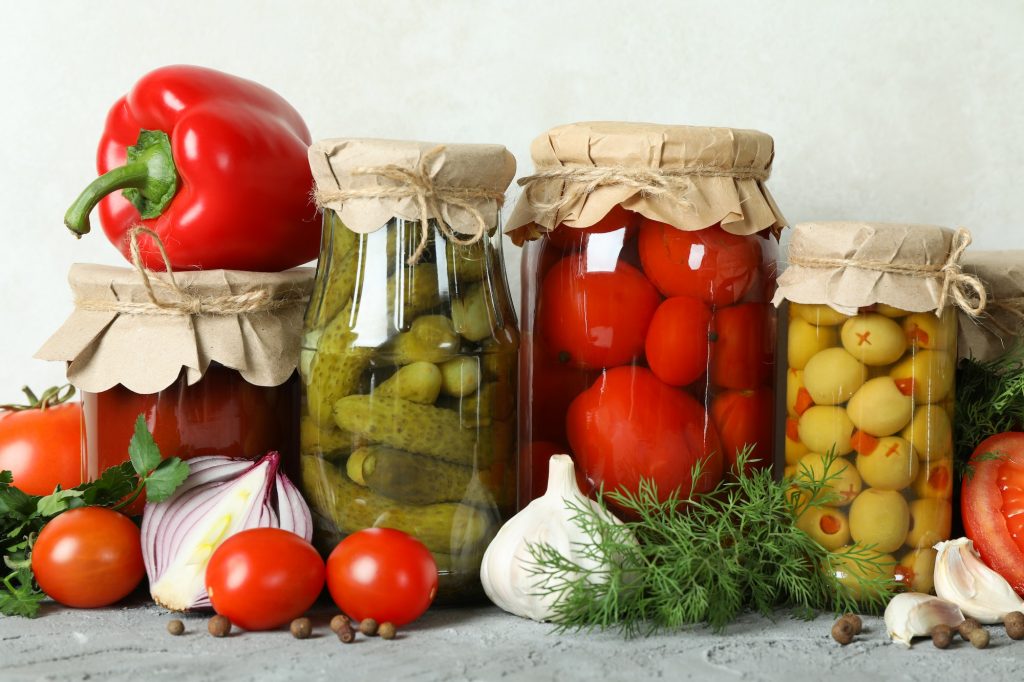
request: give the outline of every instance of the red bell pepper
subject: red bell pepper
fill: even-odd
[[[159,234],[174,269],[230,269],[256,271],[280,271],[310,261],[318,255],[320,234],[319,217],[310,199],[312,179],[307,157],[310,134],[298,112],[276,93],[256,83],[210,69],[192,66],[167,66],[148,73],[111,108],[98,149],[97,166],[101,176],[92,182],[66,213],[65,224],[78,236],[90,232],[89,213],[99,203],[99,217],[108,238],[130,259],[127,232],[139,223]],[[164,270],[163,260],[147,236],[140,236],[140,251],[146,268]]]

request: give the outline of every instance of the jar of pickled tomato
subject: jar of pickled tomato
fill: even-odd
[[[316,529],[313,542],[327,555],[347,535],[372,527],[391,527],[416,537],[432,554],[438,567],[438,603],[467,603],[484,598],[478,575],[484,549],[502,523],[514,513],[516,482],[516,390],[519,331],[502,264],[498,208],[516,168],[513,156],[502,146],[343,139],[317,142],[309,155],[324,217],[323,241],[313,296],[306,316],[301,365],[303,381],[300,487],[313,512]],[[419,203],[418,192],[430,199]]]
[[[781,276],[775,302],[782,305],[785,367],[785,418],[780,461],[789,477],[805,470],[826,481],[824,506],[812,507],[797,523],[825,548],[841,553],[854,550],[879,555],[865,565],[892,565],[895,579],[916,592],[931,592],[936,543],[950,538],[954,472],[952,431],[957,351],[957,313],[954,301],[965,302],[965,295],[955,291],[964,236],[942,227],[869,223],[815,223],[796,226],[789,248],[789,267]],[[845,580],[856,591],[858,578],[851,573]]]
[[[519,182],[526,187],[508,224],[513,241],[522,245],[522,341],[520,361],[520,504],[542,494],[551,453],[572,453],[582,488],[636,492],[644,479],[655,485],[660,497],[707,491],[734,467],[739,451],[749,450],[748,467],[768,467],[772,460],[775,317],[770,301],[774,292],[777,237],[785,222],[765,187],[773,156],[773,139],[757,131],[625,123],[584,123],[555,128],[535,140],[531,150],[537,173]],[[699,464],[702,475],[693,481],[693,471]]]
[[[67,362],[67,380],[82,392],[84,472],[89,480],[98,477],[107,468],[128,461],[128,445],[138,415],[142,415],[164,457],[178,456],[185,459],[208,454],[255,458],[273,450],[281,453],[287,469],[297,474],[299,385],[297,373],[303,311],[313,284],[313,269],[302,268],[280,273],[259,273],[217,270],[175,273],[173,283],[164,273],[149,273],[151,292],[135,269],[77,264],[70,269],[69,280],[76,299],[73,314],[37,354],[37,358]]]

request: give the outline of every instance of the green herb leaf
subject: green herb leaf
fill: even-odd
[[[35,617],[38,613],[40,605],[45,596],[35,585],[31,569],[23,565],[7,575],[2,582],[2,588],[0,588],[0,614],[11,616]]]
[[[954,434],[957,471],[963,476],[973,475],[968,468],[968,463],[973,452],[982,441],[990,436],[1009,431],[1018,431],[1024,428],[1024,344],[1018,344],[996,359],[984,362],[969,358],[961,360],[958,366]]]
[[[36,506],[36,514],[43,517],[51,517],[69,509],[73,500],[82,496],[84,492],[74,489],[58,490],[51,494],[39,499]]]
[[[174,457],[164,461],[145,478],[145,485],[147,500],[151,502],[161,502],[169,498],[178,487],[187,477],[189,473],[189,465],[178,457]]]
[[[9,486],[13,481],[13,475],[11,471],[7,470],[2,470],[4,471],[0,471],[0,488]]]
[[[133,435],[130,441],[128,449],[129,457],[134,469],[139,476],[145,476],[159,465],[161,461],[160,451],[147,427],[144,415],[140,414],[137,418]]]

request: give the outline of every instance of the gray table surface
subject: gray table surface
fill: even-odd
[[[287,632],[242,633],[218,640],[207,634],[205,616],[185,617],[186,635],[172,638],[165,630],[171,615],[153,605],[138,605],[98,610],[73,610],[50,606],[38,619],[0,618],[0,680],[320,680],[596,680],[848,680],[932,680],[947,676],[959,680],[1019,678],[1024,659],[1024,642],[1010,642],[1000,628],[992,628],[992,647],[981,652],[962,642],[943,652],[924,639],[910,650],[888,643],[880,619],[866,619],[867,629],[854,644],[841,648],[829,637],[830,617],[808,622],[792,620],[781,612],[775,621],[747,615],[721,635],[700,629],[627,641],[614,634],[554,634],[550,626],[513,617],[491,607],[431,611],[393,641],[360,638],[354,645],[342,645],[326,626],[331,613],[324,608],[315,616],[316,635],[308,640],[296,640]]]

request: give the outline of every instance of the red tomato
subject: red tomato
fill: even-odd
[[[720,387],[736,389],[752,389],[764,383],[771,375],[774,360],[769,333],[770,316],[766,303],[747,303],[718,309],[715,314],[715,339],[710,352],[711,383]]]
[[[243,629],[254,631],[278,628],[306,612],[313,604],[323,589],[325,577],[324,561],[310,543],[294,533],[276,528],[257,528],[236,533],[223,542],[214,552],[207,567],[205,578],[208,595],[215,611]]]
[[[969,464],[971,475],[965,476],[962,489],[961,508],[965,532],[986,564],[1005,578],[1017,593],[1024,596],[1024,433],[1010,432],[991,436],[979,444],[972,455]]]
[[[640,218],[639,214],[625,209],[620,205],[616,205],[598,222],[588,227],[582,228],[576,228],[560,225],[547,235],[549,242],[563,251],[578,251],[589,246],[592,235],[602,235],[622,230],[621,234],[616,237],[609,237],[609,246],[621,248],[624,243],[630,240],[635,233]],[[606,238],[599,238],[603,243]]]
[[[526,441],[540,440],[565,442],[565,415],[572,400],[592,384],[598,373],[594,371],[581,369],[556,359],[537,336],[525,333],[522,340],[523,358],[520,364],[523,404],[529,407],[525,413],[529,420],[529,431],[526,435]]]
[[[692,471],[698,460],[703,462],[704,472],[694,488],[697,493],[707,492],[720,481],[723,471],[722,449],[716,431],[703,407],[687,393],[664,384],[647,368],[631,366],[609,370],[572,403],[567,417],[568,437],[577,461],[591,479],[609,490],[624,489],[635,493],[642,478],[654,481],[662,501],[677,489],[682,495],[689,494],[692,482]]]
[[[4,412],[0,418],[0,470],[12,471],[14,485],[26,493],[33,495],[49,495],[59,485],[64,489],[74,488],[82,482],[82,460],[81,405],[77,403],[67,403],[40,409],[30,409]]]
[[[628,363],[642,355],[647,328],[660,301],[657,291],[639,270],[621,261],[602,263],[590,261],[585,254],[565,256],[546,276],[541,287],[537,334],[547,339],[551,351],[557,356],[567,353],[567,360],[575,366],[595,369],[612,367]]]
[[[736,454],[747,445],[753,446],[746,468],[748,472],[757,469],[767,469],[772,463],[773,410],[774,406],[771,389],[762,387],[752,390],[732,390],[716,395],[711,404],[711,415],[721,440],[729,470],[735,471]]]
[[[92,608],[110,605],[122,599],[132,592],[142,580],[145,570],[143,562],[139,529],[127,516],[108,509],[96,507],[82,507],[64,512],[45,525],[37,538],[31,555],[32,571],[41,589],[53,599],[67,606],[78,608]]]
[[[659,306],[649,326],[645,344],[647,363],[656,376],[665,383],[675,386],[682,386],[697,380],[707,369],[712,319],[711,309],[699,299],[685,296],[668,298]]]
[[[342,611],[355,620],[373,618],[380,623],[391,622],[398,628],[415,620],[425,612],[434,599],[438,584],[437,565],[431,553],[420,541],[401,531],[387,528],[370,528],[351,534],[335,547],[327,560],[327,585],[333,600]]]
[[[643,270],[664,296],[694,296],[717,306],[733,304],[743,298],[757,278],[761,261],[760,247],[755,237],[736,235],[727,232],[718,225],[695,231],[685,231],[657,221],[644,219],[640,226],[639,249]]]

